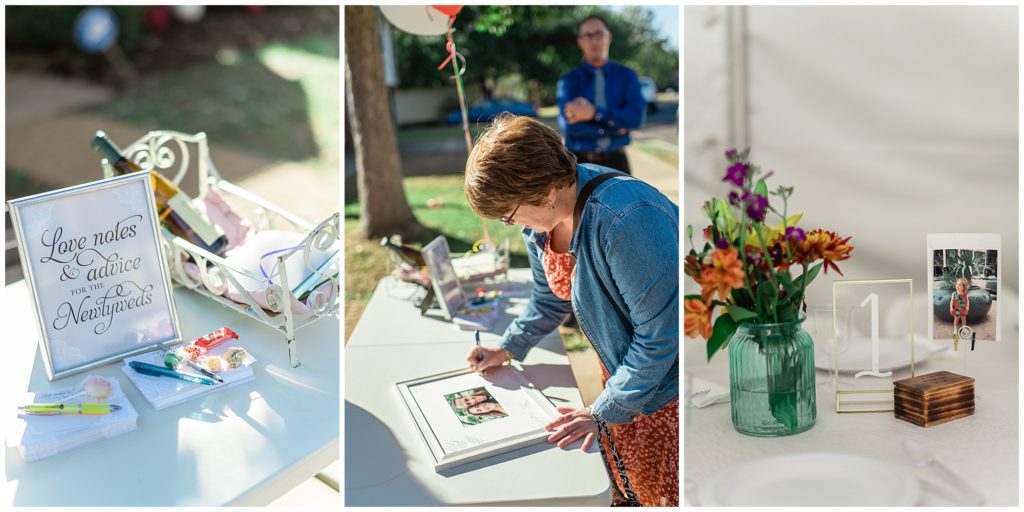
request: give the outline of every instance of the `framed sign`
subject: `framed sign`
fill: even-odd
[[[541,442],[550,434],[543,427],[559,415],[547,398],[528,381],[514,365],[488,369],[484,376],[465,369],[397,383],[399,393],[433,459],[435,470],[439,471]]]
[[[40,347],[49,379],[53,380],[156,348],[158,344],[180,342],[181,336],[155,211],[150,173],[140,172],[9,201],[11,219],[17,239],[21,262],[40,333]]]
[[[888,412],[893,410],[893,383],[898,380],[915,376],[916,365],[942,347],[915,346],[913,319],[913,283],[911,279],[884,279],[880,280],[833,280],[832,329],[831,346],[828,350],[835,393],[836,413]]]
[[[966,233],[962,234],[927,234],[928,293],[931,303],[928,309],[928,332],[931,340],[948,342],[956,351],[971,350],[972,341],[999,341],[1001,337],[1001,319],[999,301],[1001,266],[1001,238],[999,234]]]

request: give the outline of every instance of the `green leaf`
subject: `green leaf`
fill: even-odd
[[[755,193],[762,196],[766,198],[769,196],[768,192],[768,188],[766,183],[764,179],[760,179],[756,184],[754,190]]]
[[[785,304],[781,305],[778,310],[779,314],[779,322],[786,322],[796,320],[798,315],[798,304],[788,300]]]
[[[712,357],[718,350],[723,349],[738,327],[738,323],[733,320],[729,315],[720,315],[714,323],[712,335],[708,340],[706,344],[708,361],[710,361]]]
[[[756,313],[747,309],[737,305],[728,305],[727,307],[728,315],[732,317],[732,319],[738,323],[742,323],[744,321],[758,316]]]
[[[776,273],[787,295],[793,295],[799,291],[799,285],[794,282],[788,271]]]
[[[703,297],[699,294],[687,294],[689,295],[684,295],[684,300],[691,300],[695,299],[699,300]]]
[[[807,272],[796,278],[794,281],[795,284],[806,287],[808,285],[815,279],[819,272],[824,262],[815,265],[808,269]]]
[[[761,282],[757,287],[757,292],[758,300],[762,302],[773,306],[777,303],[778,297],[778,292],[776,284],[772,280],[767,280]]]

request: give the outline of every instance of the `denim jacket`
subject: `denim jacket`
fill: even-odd
[[[502,346],[521,361],[528,351],[563,322],[571,309],[611,377],[590,409],[598,417],[613,424],[630,423],[637,414],[649,415],[678,398],[679,306],[678,271],[678,207],[653,187],[635,178],[624,176],[610,179],[596,188],[587,201],[568,248],[577,260],[570,303],[555,296],[549,287],[541,261],[548,233],[523,230],[534,282],[529,303],[503,334]],[[593,176],[613,170],[599,165],[577,164],[578,192]]]

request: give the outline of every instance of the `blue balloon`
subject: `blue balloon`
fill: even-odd
[[[77,46],[87,53],[102,53],[111,47],[116,41],[119,31],[119,21],[111,9],[104,7],[88,7],[82,11],[75,23],[73,37]]]

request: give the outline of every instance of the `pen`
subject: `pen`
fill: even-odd
[[[35,403],[17,408],[28,414],[35,415],[53,415],[72,414],[95,415],[103,415],[118,411],[122,408],[117,405],[102,403],[68,404],[49,403]]]
[[[214,385],[216,382],[210,378],[197,376],[179,372],[162,367],[138,361],[130,361],[129,366],[135,371],[142,374],[152,376],[163,376],[176,378],[187,381],[208,385]]]
[[[477,356],[477,361],[479,362],[483,360],[483,354],[480,347],[480,335],[479,330],[475,330],[475,340]]]
[[[222,378],[214,373],[204,368],[197,363],[189,359],[185,359],[185,363],[194,369],[198,371],[204,375],[219,382],[220,384],[224,382]]]

